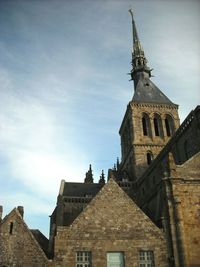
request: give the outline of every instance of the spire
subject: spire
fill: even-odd
[[[132,20],[132,28],[133,42],[132,61],[131,60],[132,65],[132,69],[130,75],[131,75],[131,79],[135,82],[134,83],[136,89],[137,83],[140,77],[148,78],[151,77],[151,71],[149,67],[147,65],[147,60],[145,56],[144,51],[140,43],[139,37],[138,36],[136,27],[134,19],[132,10],[130,8],[129,12],[131,16]]]
[[[103,169],[102,172],[100,176],[99,183],[104,184],[105,184],[105,177]]]
[[[90,163],[88,172],[86,172],[86,176],[84,182],[85,183],[93,183],[93,177],[91,164]]]

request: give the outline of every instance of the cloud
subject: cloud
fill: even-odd
[[[12,8],[7,8],[7,1],[1,1],[0,29],[2,36],[0,43],[0,81],[1,85],[0,96],[1,101],[0,110],[0,160],[2,177],[1,199],[10,208],[24,202],[34,215],[45,213],[56,199],[61,178],[70,181],[83,181],[89,162],[94,165],[94,173],[97,180],[101,169],[106,170],[113,165],[114,159],[119,155],[120,145],[118,131],[128,102],[133,97],[133,86],[126,74],[131,68],[131,22],[127,11],[131,1],[96,1],[47,1],[49,3],[16,1],[12,3]],[[153,80],[173,102],[180,103],[181,119],[199,102],[197,98],[200,81],[199,80],[199,17],[194,0],[180,5],[177,1],[170,3],[159,1],[148,3],[144,1],[135,1],[134,7],[138,32],[150,66],[155,69]],[[15,189],[16,199],[11,193],[11,187]]]

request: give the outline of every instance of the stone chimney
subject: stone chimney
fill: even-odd
[[[23,206],[18,206],[17,208],[22,218],[23,218],[24,213],[24,209]]]
[[[0,206],[0,221],[1,223],[3,212],[3,206]]]

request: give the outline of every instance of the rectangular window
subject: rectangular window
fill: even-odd
[[[76,252],[76,267],[89,267],[93,266],[91,264],[91,252],[87,251],[80,251]]]
[[[155,267],[154,262],[154,258],[153,251],[139,251],[139,267]]]
[[[107,253],[107,267],[124,267],[124,254],[121,252],[111,252]]]

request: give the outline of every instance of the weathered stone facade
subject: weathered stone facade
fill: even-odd
[[[136,267],[139,263],[139,250],[149,250],[154,252],[154,260],[156,266],[167,266],[167,260],[166,243],[163,232],[152,223],[151,221],[136,205],[118,185],[112,178],[101,190],[69,227],[58,227],[55,242],[55,266],[76,266],[76,251],[90,251],[92,256],[92,266],[99,267],[107,266],[106,259],[106,252],[123,252],[127,267]]]
[[[15,208],[6,216],[0,224],[0,266],[3,267],[28,267],[26,266],[33,267],[45,267],[50,266],[47,257],[42,249],[27,226],[24,222],[22,217],[22,213],[20,213],[19,209]]]

